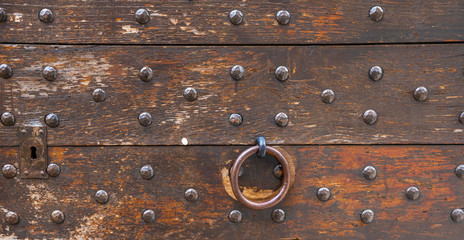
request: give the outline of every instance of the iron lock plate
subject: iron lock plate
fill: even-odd
[[[48,161],[47,138],[47,133],[46,128],[41,125],[37,124],[25,125],[19,128],[19,147],[20,177],[27,179],[48,179],[48,174],[46,174],[46,170]]]

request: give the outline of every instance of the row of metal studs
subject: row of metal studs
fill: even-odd
[[[2,169],[3,176],[7,178],[12,178],[16,176],[17,170],[15,166],[11,164],[5,164]],[[154,177],[154,171],[151,165],[144,165],[139,172],[143,179],[149,180]],[[405,195],[408,200],[416,200],[419,198],[420,192],[417,187],[411,186],[405,190]],[[362,173],[365,179],[372,180],[377,177],[377,170],[372,166],[366,166]],[[318,189],[317,194],[317,198],[321,201],[328,201],[331,196],[330,189],[323,187]],[[367,209],[360,214],[361,221],[367,224],[374,221],[374,211]],[[95,199],[98,203],[103,204],[107,203],[109,199],[108,193],[103,190],[98,190],[95,195]],[[195,189],[191,188],[184,193],[184,198],[190,202],[197,201],[199,194]],[[461,222],[464,218],[464,212],[462,209],[458,208],[452,211],[451,216],[452,220],[456,222]],[[63,222],[65,217],[62,211],[56,210],[51,213],[51,218],[53,222],[58,224]],[[236,209],[230,212],[228,217],[231,222],[238,223],[242,221],[242,213]],[[6,213],[5,218],[6,222],[10,224],[17,224],[19,221],[19,216],[14,212],[10,211]],[[285,218],[285,212],[281,209],[275,209],[272,213],[272,219],[276,222],[282,222]],[[51,163],[47,168],[47,173],[52,177],[57,177],[60,173],[60,168],[57,164]],[[155,221],[155,212],[151,209],[143,212],[142,217],[143,221],[150,223]],[[464,178],[464,165],[459,165],[454,169],[455,175],[459,178]],[[277,166],[274,170],[274,175],[278,177],[277,172]]]
[[[39,20],[44,23],[48,24],[53,22],[55,18],[53,12],[49,9],[44,8],[40,11],[38,15]],[[135,13],[135,21],[141,24],[145,24],[149,22],[150,18],[150,13],[145,9],[138,9]],[[230,22],[235,25],[239,25],[243,23],[244,17],[243,13],[238,10],[232,10],[228,15]],[[279,24],[283,25],[287,25],[290,21],[291,16],[289,12],[285,10],[281,10],[276,13],[276,19]],[[383,10],[380,6],[375,6],[370,9],[369,13],[369,17],[374,21],[378,21],[382,19],[383,15]],[[7,18],[7,13],[4,8],[0,8],[0,22],[6,22],[8,17]]]
[[[289,79],[289,71],[287,67],[283,66],[276,67],[274,74],[276,79],[280,81],[285,81]],[[231,68],[230,73],[232,78],[237,81],[242,80],[245,76],[245,70],[241,65],[236,65]],[[375,123],[379,119],[376,111],[369,109],[364,112],[362,116],[365,123],[370,125]],[[421,86],[416,88],[413,94],[414,98],[418,101],[423,101],[427,100],[429,94],[427,88]],[[42,72],[43,78],[49,81],[54,81],[57,76],[57,72],[55,68],[50,66],[45,66]],[[153,80],[153,70],[149,67],[143,67],[139,73],[139,78],[143,81],[147,82]],[[374,66],[369,71],[369,76],[372,81],[379,81],[383,76],[383,72],[382,68],[378,66]],[[335,93],[330,89],[325,89],[321,94],[321,101],[327,104],[332,103],[335,99]],[[187,87],[183,92],[184,98],[189,101],[195,101],[198,97],[198,93],[196,89],[192,87]],[[286,113],[281,112],[275,115],[274,121],[278,126],[283,127],[288,124],[289,118]],[[8,64],[0,64],[0,77],[7,79],[12,77],[13,73],[13,69]],[[152,116],[147,112],[142,112],[137,118],[141,126],[150,126],[152,122]],[[13,114],[9,112],[4,112],[1,116],[1,121],[4,126],[12,126],[15,122],[15,118]],[[104,102],[107,96],[105,91],[99,88],[93,91],[92,95],[94,102]],[[50,127],[57,127],[59,122],[58,116],[52,113],[45,116],[45,123]],[[244,118],[238,113],[234,113],[229,116],[229,123],[234,126],[238,126],[242,124]],[[459,116],[459,121],[464,125],[464,111]]]

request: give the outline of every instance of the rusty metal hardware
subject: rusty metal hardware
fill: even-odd
[[[329,199],[331,195],[330,190],[328,188],[324,187],[320,188],[319,188],[317,192],[317,196],[320,201],[325,201],[329,200]]]
[[[266,153],[266,142],[264,137],[259,137],[256,139],[256,143],[258,146],[258,157],[260,158],[264,158]]]
[[[56,164],[52,163],[53,164],[49,164],[47,168],[47,172],[49,176],[53,177],[57,177],[59,175],[61,171],[60,167]]]
[[[139,73],[139,78],[143,81],[147,82],[151,80],[152,80],[153,76],[153,72],[151,68],[146,66],[142,68]]]
[[[460,221],[464,220],[464,211],[462,209],[458,208],[459,209],[454,209],[451,214],[451,217],[454,222],[462,222]]]
[[[240,168],[244,161],[249,157],[254,154],[258,153],[259,149],[259,146],[254,146],[249,148],[242,152],[232,165],[230,173],[230,177],[231,187],[236,199],[247,207],[254,209],[265,209],[274,206],[280,202],[286,195],[290,189],[293,176],[291,176],[290,168],[289,164],[284,155],[274,148],[267,146],[266,149],[266,153],[270,154],[275,157],[276,157],[282,166],[283,171],[283,175],[282,185],[279,190],[277,194],[271,198],[263,202],[255,202],[251,201],[244,197],[240,189],[238,181],[239,174]]]
[[[29,125],[24,125],[19,128],[19,147],[20,177],[25,178],[48,179],[48,174],[46,174],[47,166],[48,162],[47,139],[47,133],[46,128],[38,123],[32,123]]]
[[[377,173],[376,169],[372,166],[366,166],[363,170],[363,174],[364,178],[368,180],[372,180],[376,178],[377,174]]]
[[[0,77],[6,79],[10,78],[13,74],[13,70],[9,65],[5,64],[1,64],[0,67]]]
[[[0,22],[6,22],[7,18],[7,14],[5,9],[4,8],[0,8]]]
[[[240,25],[243,21],[243,19],[244,17],[242,12],[238,10],[234,10],[229,13],[229,20],[232,24],[236,25]]]
[[[281,10],[277,12],[276,16],[276,20],[277,20],[279,24],[283,25],[287,25],[290,21],[290,17],[291,17],[289,12],[285,10]]]
[[[143,126],[147,126],[151,125],[152,121],[152,115],[147,112],[143,112],[139,115],[138,120],[140,125]]]
[[[366,210],[365,210],[361,213],[360,217],[363,223],[364,223],[368,224],[373,222],[375,217],[374,212],[372,210],[368,209]]]
[[[147,23],[150,19],[150,15],[148,11],[145,9],[138,9],[135,14],[135,18],[136,20],[139,24],[143,24]]]
[[[199,196],[197,191],[195,189],[191,188],[187,190],[186,191],[184,194],[185,199],[190,202],[194,202],[198,200],[198,196]]]
[[[98,203],[103,204],[104,204],[108,201],[109,197],[107,192],[103,190],[98,190],[95,195],[95,199]]]
[[[17,171],[15,166],[11,164],[5,164],[2,169],[2,173],[5,178],[12,178],[16,176],[16,171]]]
[[[322,92],[321,97],[322,102],[327,103],[325,104],[329,104],[333,102],[335,98],[335,96],[334,92],[330,89],[327,89]]]
[[[64,222],[65,218],[65,216],[63,212],[59,210],[54,210],[51,214],[50,216],[53,223],[54,222],[55,224],[59,224],[63,222]]]
[[[280,127],[285,127],[288,123],[289,118],[287,114],[282,112],[281,112],[277,114],[276,115],[274,119],[275,123]]]
[[[379,6],[375,6],[371,8],[369,12],[369,17],[374,21],[380,21],[383,17],[384,13],[383,9]]]
[[[229,123],[234,126],[238,126],[242,124],[243,120],[242,116],[241,115],[237,113],[234,113],[230,115],[229,119]]]
[[[183,92],[183,95],[185,99],[189,101],[193,101],[197,99],[198,95],[198,94],[197,90],[191,87],[187,87]]]
[[[231,76],[234,80],[241,80],[245,75],[245,69],[240,65],[236,65],[232,67],[230,72]]]
[[[418,188],[416,187],[410,187],[405,191],[405,195],[407,199],[412,200],[417,200],[419,198],[420,192]]]
[[[10,211],[5,214],[5,220],[8,224],[13,225],[18,224],[19,220],[19,217],[17,213]]]
[[[52,23],[54,20],[54,16],[52,11],[48,9],[42,9],[39,13],[39,18],[41,22],[46,23]]]
[[[106,100],[106,92],[103,90],[99,88],[98,88],[94,90],[92,94],[92,97],[95,102],[102,102]]]
[[[416,88],[413,94],[414,98],[418,101],[423,101],[427,100],[428,96],[428,92],[427,88],[426,88],[422,86],[417,88]]]
[[[9,112],[5,112],[1,115],[0,119],[1,123],[6,126],[10,126],[14,125],[15,121],[15,119],[14,115]]]
[[[275,209],[272,213],[272,218],[274,222],[279,223],[283,222],[286,216],[285,212],[281,209]]]
[[[233,223],[240,223],[242,220],[242,213],[240,211],[236,210],[232,210],[229,214],[228,216],[229,220]]]
[[[156,216],[154,211],[150,209],[151,210],[145,210],[142,215],[142,218],[145,223],[151,223],[155,221]]]
[[[144,165],[140,170],[140,174],[145,180],[149,180],[149,179],[153,178],[154,174],[154,171],[151,165]]]
[[[381,67],[377,66],[373,66],[369,71],[369,76],[372,81],[379,81],[383,76],[383,69]]]
[[[371,125],[375,123],[377,121],[378,117],[377,113],[373,110],[369,109],[370,110],[365,111],[362,117],[365,123]]]
[[[278,79],[280,81],[286,81],[289,77],[289,71],[287,67],[283,66],[278,66],[280,67],[277,67],[274,74],[275,74],[276,79]]]

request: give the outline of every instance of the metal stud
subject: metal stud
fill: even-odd
[[[462,124],[464,124],[464,112],[462,112],[459,117],[459,122]]]
[[[55,80],[57,76],[57,72],[55,68],[50,66],[46,66],[43,70],[42,75],[46,80],[51,81]]]
[[[462,222],[460,221],[464,220],[464,211],[461,209],[454,209],[451,214],[451,217],[454,222]]]
[[[281,209],[275,209],[272,213],[272,218],[274,222],[280,223],[284,221],[286,215],[284,211]]]
[[[95,89],[92,94],[92,97],[95,102],[102,102],[106,100],[106,92],[103,90],[99,88],[97,89]]]
[[[420,194],[419,189],[416,187],[409,187],[405,192],[405,194],[406,198],[410,200],[414,200],[418,199],[418,198]]]
[[[366,223],[367,224],[371,223],[375,220],[374,219],[375,216],[373,211],[369,209],[362,211],[360,218],[361,217],[362,222]]]
[[[0,22],[5,22],[7,19],[7,14],[5,9],[4,8],[0,8]]]
[[[193,88],[192,87],[188,87],[183,91],[183,95],[185,99],[189,101],[193,101],[197,99],[198,95],[197,91]]]
[[[233,79],[239,81],[237,80],[241,80],[245,75],[245,71],[244,68],[240,65],[236,65],[232,67],[230,73]]]
[[[274,121],[275,119],[275,122],[278,126],[283,127],[287,125],[288,123],[288,118],[287,114],[286,114],[282,112],[276,115]]]
[[[39,14],[39,18],[41,22],[46,23],[52,23],[54,20],[54,16],[52,11],[48,9],[42,9]]]
[[[384,15],[383,9],[379,6],[375,6],[371,8],[369,12],[369,17],[374,21],[380,21],[383,17],[383,13]]]
[[[151,68],[146,66],[142,68],[139,73],[139,78],[143,81],[147,82],[151,80],[152,80],[153,76],[153,72]]]
[[[197,201],[198,197],[198,193],[195,189],[191,188],[187,190],[186,191],[184,194],[185,199],[189,201],[189,202],[193,202]]]
[[[1,64],[0,67],[0,77],[4,79],[8,79],[9,78],[13,75],[13,71],[11,67],[9,65],[5,64]]]
[[[369,71],[369,76],[371,80],[375,81],[379,81],[383,76],[383,69],[381,67],[377,66],[373,66]]]
[[[56,164],[52,163],[53,164],[49,164],[47,168],[47,172],[49,176],[53,177],[57,177],[59,175],[61,171],[60,167]]]
[[[15,121],[15,119],[14,115],[9,112],[5,112],[1,115],[0,119],[1,123],[6,126],[10,126],[14,125]]]
[[[413,95],[414,95],[414,98],[418,101],[425,101],[428,97],[428,91],[425,87],[421,86],[421,87],[416,88]]]
[[[377,174],[377,173],[376,169],[372,166],[366,166],[363,170],[363,174],[364,178],[368,180],[372,180],[376,178]]]
[[[283,25],[287,25],[289,23],[290,19],[290,13],[288,11],[284,10],[281,10],[277,12],[276,16],[276,20],[277,20],[279,24]]]
[[[280,81],[284,81],[288,79],[289,75],[289,71],[287,67],[283,66],[279,66],[275,71],[275,75],[276,79],[278,79]]]
[[[18,224],[19,220],[19,215],[14,212],[10,211],[5,214],[5,220],[8,224],[13,225]]]
[[[277,126],[282,127],[283,127],[287,126],[288,122],[288,118],[287,114],[280,112],[282,113],[277,113],[277,114],[274,119],[274,120],[277,125]]]
[[[59,124],[59,119],[57,115],[53,113],[49,113],[51,114],[46,115],[44,121],[47,125],[48,126],[52,128],[54,128],[58,126]]]
[[[464,179],[464,165],[460,165],[456,167],[455,170],[455,174],[457,177],[462,179],[463,177]]]
[[[322,102],[327,103],[325,104],[329,104],[333,102],[335,97],[335,96],[334,92],[330,89],[327,89],[322,92],[321,97]]]
[[[283,176],[283,172],[282,167],[279,163],[279,165],[276,165],[273,170],[273,173],[274,177],[279,178],[277,179],[281,179]]]
[[[63,222],[64,222],[65,218],[65,217],[64,213],[59,210],[54,210],[51,214],[51,218],[52,222],[56,223],[54,224],[59,224]]]
[[[140,125],[143,126],[149,126],[152,122],[152,118],[151,114],[150,114],[147,112],[141,112],[143,113],[139,114],[138,120]]]
[[[154,174],[154,171],[151,165],[147,165],[143,166],[140,170],[140,174],[144,179],[148,180],[152,178],[153,178]]]
[[[329,199],[331,195],[330,190],[328,188],[322,187],[323,188],[319,188],[317,192],[317,196],[320,201],[325,201],[329,200]]]
[[[234,126],[238,126],[242,124],[243,120],[242,116],[241,115],[237,113],[234,113],[230,115],[229,119],[229,123]]]
[[[15,166],[11,164],[5,164],[2,169],[2,173],[5,178],[12,178],[16,176],[16,173],[17,171]]]
[[[229,13],[229,20],[232,24],[236,25],[240,25],[243,21],[244,16],[243,15],[241,11],[237,10],[234,10]]]
[[[95,198],[97,202],[103,204],[107,202],[109,198],[108,193],[106,191],[102,190],[98,190],[95,195]]]
[[[242,220],[242,213],[240,211],[236,210],[232,210],[229,214],[228,216],[229,220],[233,223],[240,223]]]
[[[150,17],[149,12],[145,9],[138,9],[135,14],[135,18],[136,20],[139,24],[143,24],[147,23],[150,19]]]
[[[151,223],[155,221],[156,217],[155,212],[152,210],[145,210],[142,215],[142,218],[145,223]]]
[[[377,121],[378,117],[377,113],[373,110],[369,109],[370,110],[365,111],[363,115],[363,119],[365,123],[371,125],[375,123]]]

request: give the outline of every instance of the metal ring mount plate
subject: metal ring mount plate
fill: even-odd
[[[288,162],[284,156],[279,151],[274,148],[267,146],[265,152],[277,158],[278,162],[282,165],[283,175],[282,185],[279,189],[278,193],[270,199],[266,201],[262,202],[255,202],[251,201],[244,197],[244,196],[240,190],[238,179],[239,171],[241,166],[246,159],[252,155],[257,153],[259,149],[259,146],[254,146],[247,149],[239,155],[239,156],[234,162],[230,171],[230,179],[232,190],[236,198],[243,204],[247,207],[254,209],[265,209],[274,206],[283,200],[289,190],[291,185],[290,168]]]

